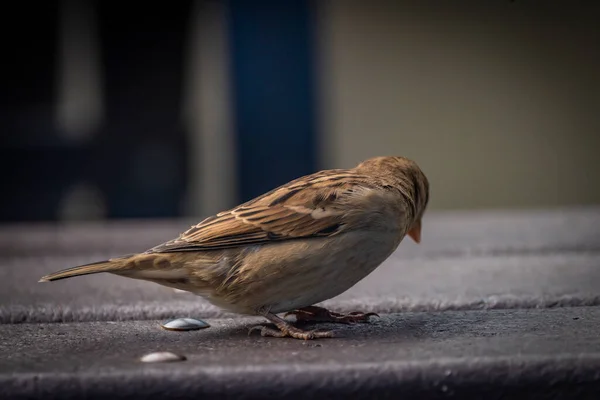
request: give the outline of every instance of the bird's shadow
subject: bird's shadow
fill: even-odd
[[[439,312],[432,313],[422,312],[408,312],[404,313],[385,314],[378,317],[371,317],[369,322],[346,324],[326,322],[316,322],[296,321],[292,318],[287,319],[292,325],[303,330],[333,331],[334,337],[330,339],[317,339],[311,341],[316,343],[324,340],[329,342],[337,340],[358,342],[376,340],[382,342],[395,342],[410,341],[427,338],[434,338],[460,336],[468,333],[474,325],[486,322],[481,320],[481,316],[475,321],[466,321],[462,314],[458,319],[456,314]],[[282,340],[298,341],[297,339],[283,338],[261,337],[260,329],[250,330],[254,327],[259,327],[263,326],[277,330],[274,324],[264,320],[258,319],[251,321],[235,321],[213,330],[209,329],[202,331],[200,335],[204,338],[213,340],[240,339],[244,338],[255,341],[258,339],[263,341]]]

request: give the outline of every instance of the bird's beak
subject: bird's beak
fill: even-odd
[[[408,232],[408,236],[410,236],[416,243],[420,243],[421,239],[421,221],[419,218],[419,220],[415,222]]]

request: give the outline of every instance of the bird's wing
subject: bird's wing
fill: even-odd
[[[353,205],[357,203],[357,197],[363,196],[372,189],[369,177],[357,174],[350,170],[327,170],[297,179],[237,207],[208,218],[181,234],[180,237],[149,250],[149,252],[197,251],[227,248],[301,238],[326,237],[338,234],[345,230],[348,215],[358,210]]]

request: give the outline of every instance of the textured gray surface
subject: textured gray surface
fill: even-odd
[[[600,304],[600,208],[587,208],[580,210],[568,210],[517,212],[431,213],[425,221],[423,244],[417,245],[408,240],[379,268],[349,291],[327,302],[327,306],[345,310],[357,308],[380,312],[452,309],[535,307]],[[59,269],[145,249],[174,236],[190,224],[179,222],[153,224],[145,223],[70,226],[61,228],[41,227],[35,228],[16,227],[0,229],[0,322],[27,322],[112,320],[165,318],[179,314],[192,314],[204,318],[223,315],[219,310],[196,296],[178,293],[155,284],[103,274],[41,284],[36,281],[43,275]]]
[[[387,315],[369,325],[335,326],[341,338],[309,342],[286,339],[277,340],[247,335],[247,330],[257,319],[210,320],[212,327],[205,330],[185,333],[165,331],[158,327],[158,321],[144,321],[0,325],[0,395],[69,398],[134,395],[138,397],[197,395],[236,398],[279,398],[285,393],[301,398],[357,396],[361,397],[396,398],[400,392],[406,398],[515,398],[527,391],[525,398],[534,398],[546,395],[556,398],[573,398],[577,394],[590,396],[600,389],[600,337],[598,333],[599,307],[581,307],[546,310],[487,310],[408,313]],[[142,364],[139,359],[142,355],[155,351],[170,351],[187,356],[187,361],[157,365]]]
[[[194,366],[174,368],[172,364],[125,372],[118,370],[96,373],[62,374],[21,374],[10,376],[0,376],[0,394],[12,399],[154,399],[177,398],[226,399],[436,399],[584,399],[597,400],[600,389],[599,378],[600,360],[595,356],[571,357],[496,357],[489,359],[440,359],[423,362],[349,364],[316,364],[306,368],[295,364],[268,366],[215,367],[211,368]]]
[[[486,358],[516,356],[522,357],[563,356],[592,356],[600,358],[600,337],[598,333],[599,307],[573,307],[547,310],[486,310],[439,312],[412,312],[385,315],[369,324],[345,325],[322,324],[305,326],[334,329],[339,338],[305,342],[300,340],[263,338],[256,332],[248,336],[248,328],[264,321],[259,318],[209,319],[210,328],[189,332],[166,331],[159,326],[160,321],[138,321],[47,324],[32,324],[0,325],[0,355],[0,372],[53,372],[62,373],[111,371],[115,369],[132,370],[147,367],[139,362],[139,358],[148,352],[169,351],[185,355],[189,360],[180,367],[172,363],[173,368],[205,367],[270,366],[291,364],[304,365],[339,365],[345,363],[424,362],[436,359]]]
[[[374,310],[385,314],[371,325],[334,326],[339,337],[312,342],[247,336],[247,327],[263,320],[224,314],[194,295],[178,293],[155,284],[106,275],[89,276],[45,284],[36,283],[41,275],[65,267],[144,249],[174,236],[192,222],[130,223],[58,227],[42,226],[0,227],[0,398],[155,398],[195,396],[205,398],[308,398],[461,398],[597,398],[600,388],[600,258],[600,207],[575,210],[508,212],[430,213],[425,222],[422,246],[406,241],[386,263],[348,292],[327,302],[328,306],[348,310]],[[186,316],[210,320],[212,328],[186,333],[164,331],[158,327],[159,319]],[[188,361],[159,365],[142,364],[138,360],[144,353],[161,350],[184,353]]]

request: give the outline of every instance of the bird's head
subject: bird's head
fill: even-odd
[[[416,162],[404,157],[394,156],[383,156],[381,157],[375,157],[364,161],[356,167],[359,170],[367,171],[374,176],[380,177],[383,185],[392,187],[400,192],[405,206],[408,211],[410,224],[407,233],[416,243],[420,243],[421,237],[422,219],[428,205],[429,199],[429,181]]]

